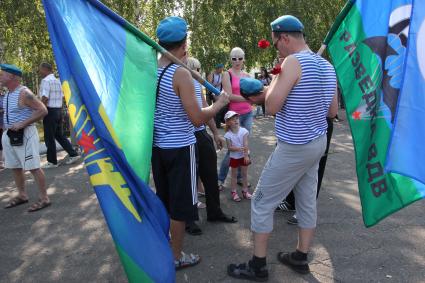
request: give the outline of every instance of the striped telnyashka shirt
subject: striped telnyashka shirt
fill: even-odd
[[[62,108],[63,97],[63,93],[61,88],[61,84],[59,80],[52,74],[50,74],[41,80],[40,89],[39,93],[42,98],[43,96],[48,98],[47,107],[52,108]]]
[[[174,148],[179,148],[191,145],[197,143],[194,134],[194,127],[187,115],[183,107],[180,97],[174,92],[173,85],[173,77],[176,70],[179,66],[173,63],[165,72],[160,82],[154,118],[154,131],[153,146],[165,149]],[[157,72],[158,78],[164,68],[158,68]]]
[[[298,59],[301,66],[302,74],[300,81],[290,92],[282,108],[276,115],[275,125],[277,139],[281,141],[292,144],[305,144],[326,133],[327,129],[326,117],[332,100],[336,90],[336,75],[333,66],[327,61],[313,52],[302,51],[293,55]]]
[[[200,107],[201,108],[203,107],[202,98],[202,87],[201,85],[198,81],[194,79],[194,84],[196,97],[198,104]],[[199,127],[195,127],[195,132],[200,131],[205,129],[205,125],[203,125]]]
[[[12,92],[6,93],[3,99],[3,105],[4,111],[3,120],[4,128],[9,129],[13,124],[17,123],[22,122],[28,119],[32,116],[33,110],[27,106],[21,107],[19,105],[19,100],[20,94],[22,90],[27,88],[24,86],[19,86]]]

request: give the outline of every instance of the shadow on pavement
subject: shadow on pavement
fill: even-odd
[[[274,219],[274,230],[269,244],[268,261],[270,276],[269,282],[368,282],[372,281],[407,282],[423,282],[425,275],[425,220],[423,216],[423,202],[418,202],[389,217],[374,227],[367,229],[362,222],[351,137],[346,121],[336,123],[322,189],[318,201],[318,228],[310,257],[312,274],[305,276],[296,274],[278,262],[276,256],[278,251],[293,250],[297,240],[296,227],[287,224],[288,213],[276,212]],[[92,188],[88,185],[88,177],[83,166],[79,164],[46,170],[52,206],[36,213],[26,213],[29,204],[11,209],[0,209],[0,282],[126,282],[126,278]],[[250,229],[250,202],[245,200],[240,203],[231,202],[228,186],[220,195],[224,212],[238,217],[239,222],[235,224],[207,223],[205,210],[201,210],[199,224],[203,231],[201,236],[186,236],[184,250],[201,254],[202,261],[198,266],[177,272],[177,282],[242,282],[228,277],[226,273],[226,264],[247,261],[252,255],[252,241]],[[254,189],[263,167],[275,145],[273,118],[256,119],[250,141],[251,155],[253,162],[249,169],[249,179]],[[0,203],[3,207],[14,191],[14,186],[10,172],[2,171],[0,175]],[[37,189],[28,174],[27,188],[32,201],[36,200]],[[226,151],[222,150],[219,154],[220,161]],[[229,177],[226,186],[230,183]]]

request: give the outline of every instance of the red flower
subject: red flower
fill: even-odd
[[[277,65],[269,72],[274,75],[278,75],[281,71],[281,69],[280,65]]]
[[[262,49],[265,49],[269,47],[270,46],[270,42],[265,39],[261,39],[258,43],[258,47]]]

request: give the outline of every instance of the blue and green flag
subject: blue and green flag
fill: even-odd
[[[336,70],[344,100],[355,147],[356,165],[364,222],[366,226],[372,226],[390,214],[416,201],[425,197],[425,165],[421,163],[425,158],[425,148],[423,144],[425,137],[425,58],[425,1],[403,0],[381,0],[377,1],[359,0],[348,1],[325,41]]]
[[[157,54],[146,36],[98,1],[92,0],[43,0],[47,23],[52,45],[72,123],[76,133],[79,145],[82,147],[85,164],[92,185],[95,191],[126,273],[130,282],[175,282],[175,272],[172,252],[169,243],[169,219],[166,209],[148,185],[152,143],[156,86]]]

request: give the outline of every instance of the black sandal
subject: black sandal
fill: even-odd
[[[277,259],[284,265],[288,266],[290,268],[294,271],[301,274],[306,274],[310,273],[308,262],[303,260],[297,260],[292,257],[291,253],[289,253],[279,252],[277,255]]]
[[[264,282],[268,280],[268,272],[266,268],[265,267],[259,272],[262,274],[257,274],[254,270],[254,269],[249,266],[249,263],[241,263],[243,264],[235,265],[237,264],[232,264],[228,265],[227,270],[227,274],[232,277],[234,278],[247,280],[259,282]]]

